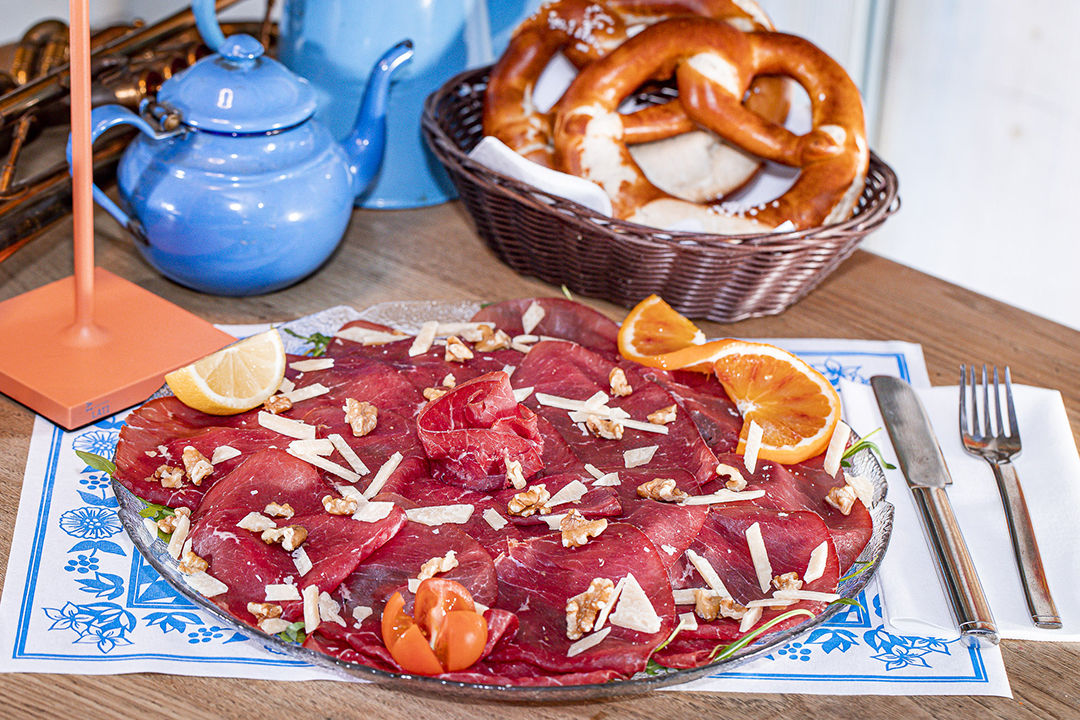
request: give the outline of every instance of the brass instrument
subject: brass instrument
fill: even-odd
[[[60,20],[45,20],[34,25],[22,36],[7,72],[0,72],[0,262],[71,211],[71,186],[68,165],[62,160],[18,180],[19,160],[36,137],[45,132],[53,145],[63,146],[67,133],[60,134],[59,126],[66,126],[69,116],[68,28]],[[144,99],[152,99],[165,81],[210,52],[201,42],[191,10],[186,9],[149,26],[138,20],[131,25],[114,26],[95,33],[91,40],[92,89],[94,105],[118,103],[137,111]],[[112,174],[124,149],[134,134],[131,130],[106,136],[96,146],[93,166],[98,177]],[[268,16],[273,0],[268,0],[262,22],[221,24],[225,34],[244,32],[273,40],[273,28]],[[153,124],[176,123],[176,118],[150,105],[146,118]],[[218,12],[235,4],[240,0],[216,0]]]

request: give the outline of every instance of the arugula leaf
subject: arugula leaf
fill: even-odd
[[[300,644],[304,642],[306,638],[303,621],[296,621],[278,635],[278,637],[286,641]]]
[[[651,656],[647,662],[644,672],[648,675],[653,676],[669,671],[669,669],[655,661]],[[658,647],[657,650],[661,648]]]
[[[564,296],[571,301],[575,301],[570,291],[566,285],[562,283],[561,290]]]
[[[305,354],[312,357],[318,357],[324,355],[330,342],[334,338],[318,332],[315,332],[308,336],[301,335],[288,328],[282,327],[280,329],[292,336],[312,344],[312,348],[308,350]]]
[[[862,604],[858,601],[852,598],[839,598],[833,601],[828,604],[829,606],[836,605],[842,605],[853,606],[863,608]]]
[[[796,609],[784,613],[780,615],[758,628],[749,632],[727,645],[718,645],[708,657],[707,662],[725,659],[744,647],[774,626],[790,618],[802,615],[812,618],[816,615],[805,609]]]
[[[78,450],[74,450],[75,454],[91,468],[104,472],[111,477],[115,477],[117,469],[114,463],[110,460],[102,456],[89,452]]]
[[[166,506],[147,502],[147,506],[138,512],[141,517],[148,518],[158,521],[166,517],[175,515],[175,510]]]
[[[844,467],[851,467],[850,457],[864,449],[869,449],[879,460],[884,467],[888,469],[895,469],[896,467],[885,460],[879,447],[874,443],[867,439],[878,432],[881,428],[877,428],[846,449],[841,458],[841,465]]]

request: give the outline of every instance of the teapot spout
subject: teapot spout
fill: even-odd
[[[413,56],[414,52],[412,40],[405,39],[389,49],[376,63],[370,75],[353,129],[342,145],[349,158],[356,195],[360,195],[368,186],[376,175],[382,160],[386,139],[386,116],[391,77],[394,71]]]

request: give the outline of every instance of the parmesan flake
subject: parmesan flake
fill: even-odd
[[[508,524],[508,521],[497,511],[493,508],[486,508],[482,515],[483,519],[496,531],[500,530]]]
[[[373,614],[373,608],[366,606],[355,606],[352,611],[352,615],[356,621],[355,627],[359,628],[362,623],[365,619]]]
[[[627,450],[623,453],[624,459],[624,466],[629,469],[648,464],[651,461],[659,446],[655,445],[651,445]]]
[[[567,657],[573,657],[594,647],[604,640],[612,630],[608,627],[596,632],[592,633],[571,644],[567,651]]]
[[[439,323],[430,320],[422,325],[411,346],[408,353],[410,357],[414,357],[425,354],[431,347],[434,341],[437,331]]]
[[[390,513],[395,505],[391,502],[364,502],[360,504],[357,510],[351,517],[355,521],[372,523],[385,519]]]
[[[570,502],[578,502],[588,491],[588,487],[578,480],[573,480],[558,491],[545,503],[545,507],[552,507]]]
[[[749,490],[736,492],[724,489],[720,489],[714,493],[708,495],[694,496],[690,496],[681,503],[683,505],[702,505],[723,503],[756,499],[762,497],[766,494],[764,490]]]
[[[445,505],[414,508],[405,510],[406,515],[410,521],[430,526],[435,526],[443,524],[464,524],[469,520],[474,510],[474,506],[470,504],[451,504]]]
[[[302,546],[294,550],[291,555],[294,564],[300,576],[303,577],[312,569],[313,565],[306,552],[305,548]]]
[[[301,595],[296,585],[289,583],[281,584],[269,584],[265,586],[264,591],[265,595],[264,600],[268,602],[275,602],[301,600]]]
[[[809,583],[815,581],[823,576],[826,565],[828,554],[828,545],[827,541],[822,541],[811,553],[806,571],[803,575],[804,582]]]
[[[258,416],[258,424],[265,428],[295,439],[316,439],[316,428],[308,424],[263,411],[259,411]]]
[[[228,591],[228,586],[216,578],[210,575],[207,572],[203,571],[187,575],[183,575],[184,582],[196,591],[206,597],[214,597]]]
[[[179,520],[176,523],[175,528],[171,534],[167,548],[170,556],[175,559],[180,558],[182,550],[190,529],[190,519],[189,515],[178,515]]]
[[[339,433],[328,434],[328,438],[332,444],[356,473],[361,476],[368,474],[370,471],[367,467],[343,437]]]
[[[379,493],[393,472],[396,470],[403,458],[401,452],[395,452],[380,467],[375,476],[363,494],[366,499],[370,499]]]
[[[215,448],[212,455],[211,463],[215,465],[230,459],[240,456],[241,452],[235,448],[227,445],[223,445]]]
[[[355,483],[361,479],[359,475],[339,464],[317,455],[296,452],[290,447],[285,451],[290,455],[321,469],[325,470],[347,481]]]
[[[640,632],[652,634],[660,631],[662,621],[642,588],[632,573],[628,573],[624,578],[625,584],[621,591],[618,603],[608,618],[611,624],[617,626]]]
[[[830,439],[823,463],[823,468],[825,472],[834,477],[839,469],[841,460],[851,433],[851,429],[846,423],[841,420],[837,424]]]
[[[301,388],[295,388],[282,394],[290,400],[293,404],[329,393],[329,389],[320,383],[315,383]]]
[[[334,358],[328,357],[326,358],[315,358],[304,360],[296,361],[289,364],[290,368],[298,372],[305,372],[329,369],[334,368]]]
[[[763,428],[754,421],[751,420],[747,433],[747,437],[744,448],[744,465],[749,473],[753,474],[755,472],[763,435]]]
[[[761,531],[760,524],[756,521],[744,532],[759,584],[760,590],[764,593],[768,592],[773,576],[773,572]]]
[[[689,548],[685,554],[691,563],[705,581],[707,585],[722,597],[732,597],[717,573],[707,558],[704,557]]]
[[[742,633],[748,632],[761,618],[763,613],[763,608],[760,606],[749,608],[740,620],[739,632]]]
[[[319,600],[319,587],[315,584],[311,584],[304,588],[302,592],[303,602],[303,613],[304,629],[306,634],[311,634],[320,625]]]
[[[544,317],[545,313],[544,309],[534,300],[527,308],[521,317],[523,332],[530,335]]]
[[[626,583],[626,575],[616,583],[611,597],[607,603],[602,607],[595,620],[593,626],[594,632],[602,629],[611,611],[617,602],[622,591]]]
[[[522,403],[533,393],[534,387],[529,387],[514,389],[513,392],[516,402]]]
[[[303,440],[295,440],[289,443],[287,450],[294,454],[325,456],[329,455],[333,452],[334,448],[333,444],[327,439],[305,439]]]
[[[832,602],[840,598],[839,594],[806,590],[778,590],[773,593],[773,597],[777,599],[792,600],[805,600],[827,602]]]

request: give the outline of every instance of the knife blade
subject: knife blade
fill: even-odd
[[[871,383],[889,435],[904,475],[913,494],[935,562],[963,640],[968,644],[997,644],[999,639],[993,616],[945,490],[951,478],[929,420],[915,392],[906,381],[892,376],[873,376]]]

